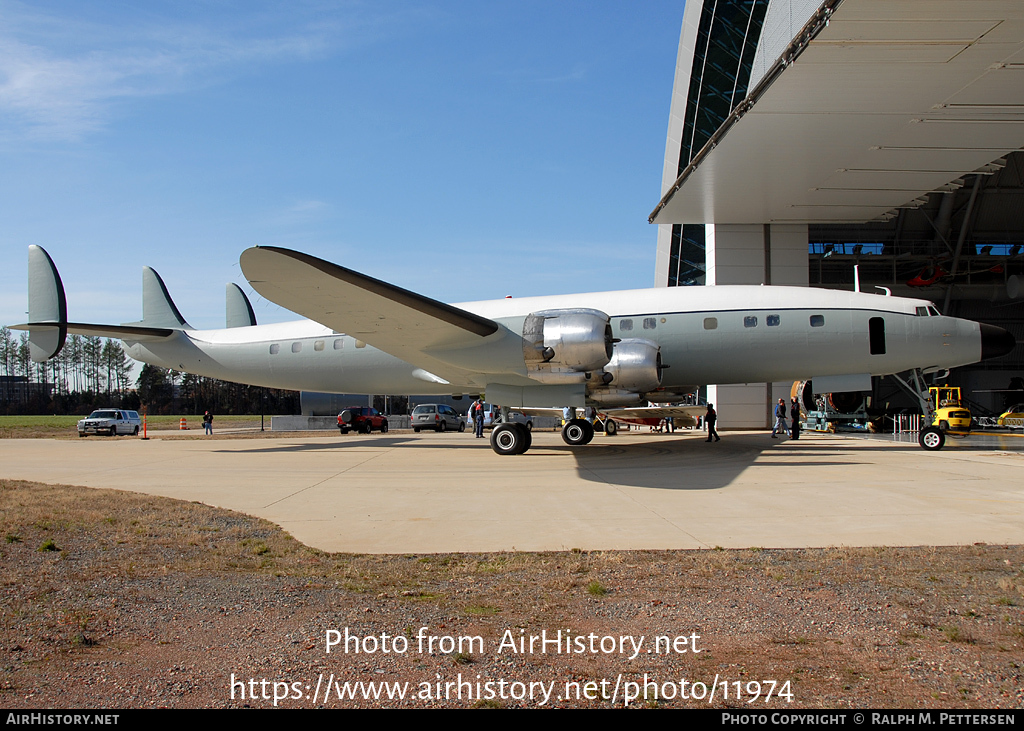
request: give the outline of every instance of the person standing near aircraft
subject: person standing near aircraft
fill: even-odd
[[[213,416],[208,409],[204,414],[203,419],[204,431],[206,435],[213,435],[212,426]]]
[[[791,402],[790,415],[792,421],[791,426],[792,439],[796,440],[799,439],[800,423],[800,406],[799,401],[794,397]]]
[[[716,442],[721,440],[716,430],[717,414],[712,403],[708,403],[706,413],[704,417],[704,421],[707,427],[708,435],[707,442],[711,442],[713,437]]]
[[[478,397],[471,407],[471,414],[473,419],[476,438],[483,438],[484,414],[484,408],[481,399]]]
[[[786,418],[787,414],[784,399],[780,398],[774,410],[775,424],[772,430],[771,438],[776,438],[777,432],[785,433],[789,437],[789,430],[786,424]]]

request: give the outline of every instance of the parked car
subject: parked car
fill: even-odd
[[[388,420],[374,408],[364,407],[351,407],[343,410],[338,414],[337,424],[341,434],[347,434],[350,430],[368,434],[374,430],[378,430],[383,433],[388,432]]]
[[[484,428],[489,429],[501,423],[501,414],[499,406],[484,402]],[[510,416],[511,422],[524,424],[528,429],[532,431],[533,425],[532,419],[516,411],[511,411]],[[472,406],[465,417],[471,425],[473,421],[471,412]]]
[[[438,432],[453,430],[464,433],[466,426],[466,422],[452,407],[442,404],[424,404],[415,407],[412,413],[411,421],[414,432],[418,432],[422,429],[432,429]]]
[[[87,418],[78,421],[77,428],[79,437],[85,437],[91,435],[105,434],[109,436],[115,436],[119,434],[138,434],[141,427],[141,420],[137,411],[113,409],[101,409],[93,411]]]

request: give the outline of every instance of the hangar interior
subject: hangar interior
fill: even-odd
[[[966,387],[974,407],[988,413],[1024,399],[1021,377],[1024,366],[1024,104],[1024,5],[1013,0],[936,1],[900,0],[688,0],[685,7],[669,121],[661,198],[648,219],[659,226],[655,285],[776,284],[853,289],[856,266],[862,292],[883,286],[896,295],[932,299],[943,313],[998,325],[1013,333],[1018,346],[1007,356],[953,371],[948,382]],[[708,394],[733,426],[765,426],[774,399],[789,395],[790,383],[711,387]],[[894,388],[875,378],[875,401],[899,401]]]

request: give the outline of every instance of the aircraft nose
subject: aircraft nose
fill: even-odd
[[[982,344],[982,360],[999,357],[1007,354],[1013,350],[1016,345],[1015,339],[1011,333],[1004,329],[996,326],[980,323]]]

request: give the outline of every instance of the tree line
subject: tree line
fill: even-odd
[[[33,363],[30,358],[27,332],[16,335],[5,326],[0,329],[0,414],[87,414],[95,408],[114,407],[146,411],[152,414],[200,414],[207,410],[222,414],[290,414],[299,412],[299,393],[295,391],[268,389],[194,375],[144,364],[137,378],[133,377],[134,361],[124,352],[119,341],[95,336],[69,335],[64,347],[56,357],[45,363]]]

